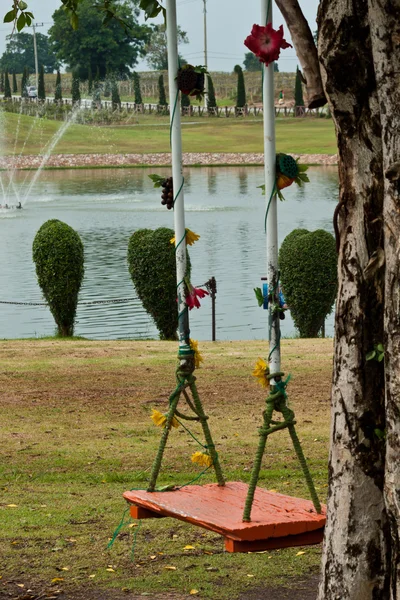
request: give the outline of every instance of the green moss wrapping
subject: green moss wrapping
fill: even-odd
[[[130,274],[138,296],[147,312],[151,315],[159,331],[161,340],[177,340],[178,316],[177,305],[175,247],[170,241],[174,234],[174,230],[167,228],[160,228],[156,230],[143,229],[138,230],[131,236],[128,247],[128,265]],[[187,254],[188,273],[190,273],[190,260]]]
[[[35,263],[37,276],[39,285],[48,304],[57,326],[58,334],[62,337],[69,337],[73,335],[74,325],[79,292],[84,274],[84,251],[82,242],[77,232],[66,224],[58,220],[54,219],[44,223],[36,234],[33,243],[33,259]]]
[[[282,243],[279,253],[280,276],[282,288],[294,322],[302,338],[308,338],[317,337],[326,317],[332,310],[337,291],[337,258],[335,240],[331,234],[323,230],[317,230],[313,232],[303,229],[296,229],[289,234]]]

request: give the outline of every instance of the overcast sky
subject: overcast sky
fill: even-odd
[[[208,67],[210,71],[232,71],[235,64],[243,64],[244,55],[248,50],[242,43],[250,32],[254,23],[260,24],[261,0],[207,0]],[[204,4],[203,0],[177,0],[178,21],[182,29],[187,32],[190,43],[179,48],[181,53],[191,64],[204,64],[204,41],[203,14]],[[52,23],[52,13],[61,6],[61,0],[26,0],[30,10],[34,13],[36,22],[45,24],[37,30],[45,34]],[[279,71],[294,71],[298,63],[296,57],[294,49],[289,48],[282,51],[279,63]],[[309,22],[312,31],[316,31],[316,17],[319,0],[300,0],[303,11]],[[4,53],[6,42],[6,37],[11,31],[11,26],[1,23],[0,30],[0,53]],[[278,9],[274,6],[274,24],[275,28],[284,23],[283,19]],[[143,61],[138,65],[137,70],[148,70],[147,62]],[[284,24],[285,39],[290,42],[290,36]],[[2,14],[6,12],[6,2],[1,2]]]

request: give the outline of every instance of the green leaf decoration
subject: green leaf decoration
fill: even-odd
[[[10,11],[4,16],[3,22],[5,23],[9,23],[14,21],[16,17],[16,12],[14,9]]]
[[[19,4],[18,6],[21,11],[25,11],[28,7],[27,3],[22,0],[20,0]]]
[[[265,195],[265,184],[259,186],[257,186],[257,189],[261,189],[262,190],[262,194]]]
[[[264,300],[263,294],[261,288],[257,287],[259,288],[254,288],[254,291],[259,307],[263,306]]]
[[[382,343],[380,343],[376,345],[376,350],[380,352],[384,353],[384,347]]]
[[[376,354],[375,350],[371,350],[373,351],[368,352],[366,356],[366,361],[369,361],[374,359],[376,355]]]
[[[24,28],[26,24],[26,20],[25,13],[21,12],[17,20],[16,27],[17,27],[17,31],[19,32]]]
[[[310,165],[298,164],[298,169],[299,173],[303,173],[308,170],[309,166]]]
[[[145,13],[145,19],[154,18],[162,11],[165,19],[166,13],[165,8],[163,8],[161,4],[156,0],[140,0],[139,6]]]
[[[310,182],[310,180],[307,174],[303,173],[299,173],[298,177],[301,181],[306,182]]]
[[[153,181],[155,189],[156,188],[162,187],[162,182],[165,181],[165,177],[160,176],[156,174],[151,174],[147,176]]]
[[[374,433],[378,439],[383,440],[386,438],[386,430],[382,430],[378,428],[375,428],[374,431]]]

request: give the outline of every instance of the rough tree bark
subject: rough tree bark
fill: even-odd
[[[284,18],[288,27],[295,46],[297,55],[302,68],[302,74],[306,85],[308,96],[308,100],[307,104],[309,108],[316,108],[325,105],[327,101],[323,88],[318,60],[317,50],[314,41],[313,36],[307,21],[304,16],[299,5],[298,0],[276,0],[276,3]]]
[[[383,213],[384,228],[385,272],[385,311],[384,322],[386,393],[386,453],[384,494],[391,534],[390,563],[390,599],[395,600],[400,599],[400,470],[399,466],[400,450],[400,282],[400,95],[400,0],[368,0],[369,20],[381,118],[382,137],[383,168],[385,175],[385,187]]]

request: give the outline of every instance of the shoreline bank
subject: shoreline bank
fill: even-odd
[[[44,169],[95,168],[150,167],[154,166],[165,167],[171,166],[171,153],[129,154],[55,154],[50,156],[43,166]],[[262,166],[264,162],[264,157],[262,153],[183,153],[183,166]],[[43,158],[40,154],[14,157],[3,157],[1,163],[1,170],[15,169],[20,170],[30,169],[35,170],[41,167]],[[292,156],[302,164],[328,166],[337,166],[337,155],[317,154],[293,154]]]

